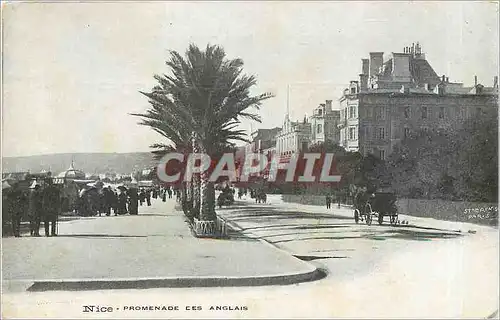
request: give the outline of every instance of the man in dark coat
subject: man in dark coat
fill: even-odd
[[[49,237],[49,223],[51,224],[50,233],[51,236],[57,236],[56,231],[57,218],[60,212],[61,202],[60,192],[59,188],[52,183],[52,180],[48,180],[46,186],[43,191],[44,222],[45,236]]]
[[[145,197],[147,205],[147,206],[151,206],[151,191],[150,189],[146,189],[145,192]]]
[[[138,195],[140,204],[142,206],[145,200],[145,194],[144,189],[141,188],[139,191]]]
[[[137,215],[138,213],[138,196],[137,189],[135,188],[130,188],[127,193],[128,195],[129,206],[129,210],[128,210],[130,215]]]
[[[30,193],[30,232],[31,236],[35,236],[36,237],[40,236],[39,232],[43,211],[43,194],[40,185],[36,184]]]
[[[11,211],[10,209],[13,235],[16,237],[20,237],[20,229],[21,221],[23,217],[28,210],[29,200],[26,192],[22,190],[19,186],[19,184],[15,184],[9,194],[11,201]]]
[[[125,191],[122,191],[118,194],[117,199],[117,212],[119,215],[126,214],[127,212],[126,204],[127,202],[127,196],[125,193]]]
[[[110,216],[111,212],[111,208],[113,207],[113,192],[110,187],[106,187],[108,188],[103,188],[104,199],[104,211],[106,215],[106,216]]]

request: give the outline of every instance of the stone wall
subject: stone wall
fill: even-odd
[[[498,203],[465,202],[438,200],[408,199],[400,199],[397,201],[398,213],[421,217],[429,217],[443,220],[454,221],[478,223],[492,225],[496,225],[498,222]]]
[[[498,203],[492,203],[464,202],[438,200],[409,199],[398,199],[396,203],[398,209],[398,213],[412,216],[433,218],[442,220],[466,222],[494,225],[498,225]],[[324,206],[326,201],[325,196],[305,195],[281,195],[284,202],[305,204],[308,205],[319,205]]]

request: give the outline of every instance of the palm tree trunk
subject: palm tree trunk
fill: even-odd
[[[200,215],[201,199],[200,184],[201,186],[200,177],[196,175],[193,179],[193,204],[192,215],[197,218],[199,219]]]
[[[192,216],[194,217],[199,218],[200,214],[201,197],[200,190],[200,176],[198,175],[194,175],[193,178],[192,182],[193,186],[193,195]],[[199,141],[195,132],[193,132],[192,135],[192,141],[191,139],[193,153],[200,153]]]
[[[200,204],[199,220],[195,220],[195,229],[198,236],[203,237],[213,237],[218,236],[217,231],[217,216],[215,212],[215,192],[214,183],[209,181],[210,173],[206,171],[199,175],[200,199]],[[205,152],[206,149],[201,145],[199,145],[200,152]]]
[[[217,216],[215,210],[215,192],[214,183],[209,181],[209,173],[204,173],[201,177],[200,190],[201,188],[201,203],[200,220],[205,221],[216,221]]]
[[[184,214],[192,221],[193,219],[194,218],[190,216],[190,211],[188,207],[188,185],[186,182],[182,182],[181,193],[181,203]]]

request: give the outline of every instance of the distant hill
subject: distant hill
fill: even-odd
[[[129,174],[134,171],[145,169],[155,165],[150,152],[136,152],[134,153],[79,153],[53,154],[29,156],[17,157],[6,157],[2,158],[3,172],[31,171],[32,173],[44,170],[50,171],[55,175],[67,169],[71,165],[71,161],[74,160],[74,167],[87,173],[101,173],[112,172],[120,174]]]

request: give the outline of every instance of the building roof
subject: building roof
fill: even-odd
[[[21,181],[28,179],[28,178],[30,174],[29,172],[15,172],[7,173],[9,172],[6,172],[2,173],[2,179],[10,180]]]
[[[75,169],[73,163],[72,163],[69,168],[65,171],[64,171],[57,175],[58,178],[81,179],[85,179],[85,174],[83,171]]]
[[[434,86],[440,82],[440,78],[426,59],[416,59],[412,58],[410,61],[410,72],[413,82],[417,85],[429,84]],[[391,79],[393,71],[393,59],[391,58],[383,63],[383,67],[381,74],[384,79]]]
[[[427,60],[423,59],[411,59],[410,65],[410,70],[412,77],[417,84],[423,84],[427,83],[434,86],[440,82],[440,78],[439,77]]]

